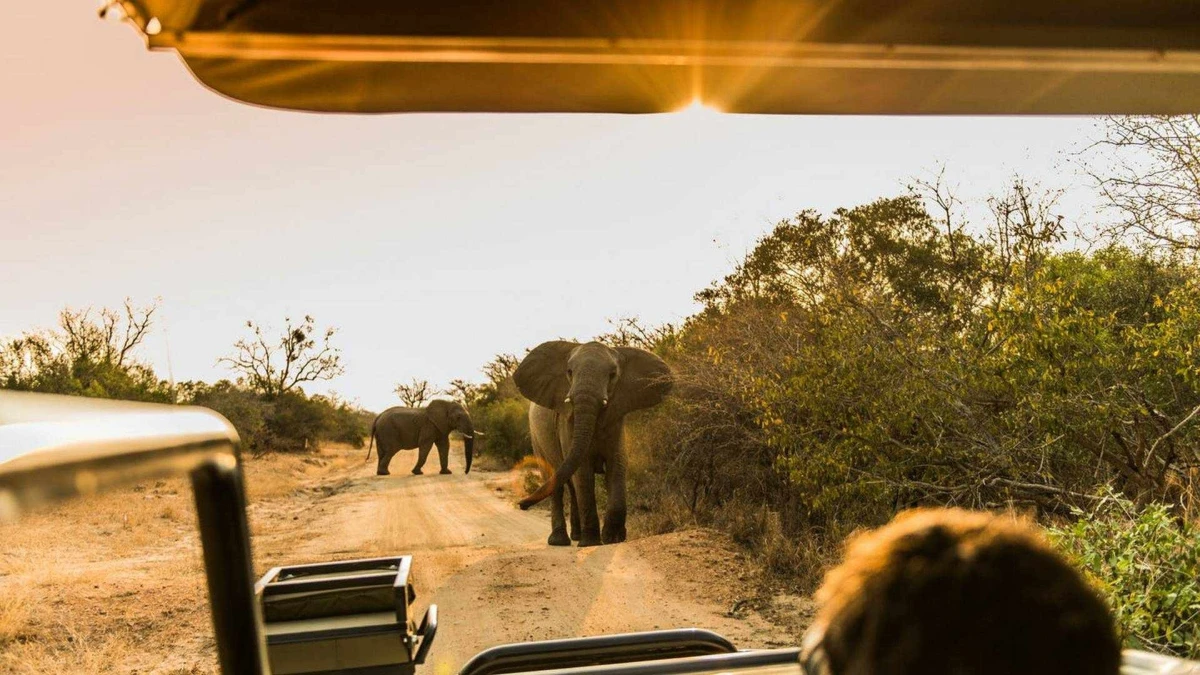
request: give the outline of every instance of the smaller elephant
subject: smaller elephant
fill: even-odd
[[[472,464],[475,431],[469,414],[461,404],[452,401],[434,400],[422,408],[394,407],[381,412],[373,422],[367,460],[377,439],[379,444],[377,475],[388,475],[390,461],[399,450],[419,448],[419,458],[411,473],[420,475],[432,447],[437,445],[442,474],[451,474],[448,467],[449,451],[449,435],[451,431],[458,431],[464,436],[465,462],[465,472],[469,473]]]

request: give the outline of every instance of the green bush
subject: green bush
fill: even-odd
[[[775,569],[787,569],[799,592],[810,589],[842,539],[857,528],[883,525],[900,509],[919,505],[1028,510],[1055,521],[1091,504],[1096,490],[1109,484],[1138,503],[1164,503],[1175,518],[1196,517],[1200,425],[1185,423],[1200,400],[1200,265],[1167,252],[1136,250],[1116,245],[1085,252],[1058,249],[1062,228],[1020,185],[996,200],[996,223],[970,227],[933,219],[914,196],[884,199],[824,216],[807,210],[779,224],[725,277],[697,295],[702,310],[665,333],[634,325],[626,334],[654,336],[648,345],[670,363],[678,381],[672,397],[635,421],[630,451],[631,504],[639,511],[671,514],[651,526],[697,523],[723,528]],[[786,540],[818,553],[797,556]]]
[[[275,452],[296,452],[314,448],[322,441],[346,443],[358,448],[363,446],[372,415],[336,398],[318,395],[308,397],[303,392],[293,391],[274,397],[261,396],[237,384],[224,380],[211,384],[189,382],[180,386],[180,396],[184,402],[209,408],[224,415],[238,431],[245,448],[252,453]]]
[[[184,401],[190,404],[208,408],[222,414],[236,429],[246,450],[253,453],[261,453],[268,449],[270,438],[266,422],[267,417],[270,412],[270,404],[226,379],[211,385],[205,383],[189,382],[180,385],[180,393]]]
[[[296,452],[315,448],[326,427],[329,409],[317,401],[309,398],[299,392],[287,392],[276,397],[270,401],[270,408],[265,421],[270,437],[269,443],[271,450],[283,452]]]
[[[513,466],[532,451],[528,425],[528,405],[524,400],[512,398],[502,398],[491,402],[475,406],[471,412],[475,427],[485,432],[482,456],[491,457],[503,466]]]
[[[355,448],[363,448],[375,415],[357,408],[352,405],[333,396],[313,395],[312,400],[324,408],[324,420],[320,438],[333,442],[348,444]]]
[[[528,425],[528,404],[518,391],[511,376],[520,361],[514,354],[499,354],[481,368],[487,381],[476,384],[460,380],[451,381],[450,390],[455,399],[467,407],[475,429],[482,434],[476,444],[477,455],[498,469],[509,469],[532,452]]]
[[[1200,526],[1175,518],[1164,504],[1151,504],[1140,509],[1124,498],[1111,495],[1090,512],[1078,512],[1079,519],[1071,525],[1052,530],[1052,537],[1080,565],[1106,596],[1127,646],[1195,658],[1200,657]]]

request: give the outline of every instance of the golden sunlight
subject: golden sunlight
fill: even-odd
[[[685,115],[690,118],[703,118],[721,115],[722,111],[710,104],[705,102],[701,98],[696,97],[685,107],[675,110],[673,114]]]

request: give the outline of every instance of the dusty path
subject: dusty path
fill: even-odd
[[[452,475],[409,475],[415,452],[402,453],[393,460],[394,476],[374,476],[374,462],[364,463],[362,450],[338,446],[305,455],[274,455],[246,460],[249,513],[257,573],[281,565],[385,555],[413,554],[418,613],[434,602],[440,608],[440,626],[431,661],[421,675],[449,675],[479,650],[502,643],[689,626],[718,630],[741,648],[794,645],[804,623],[808,600],[764,594],[739,552],[718,534],[701,530],[642,538],[622,544],[582,549],[548,547],[548,510],[518,511],[510,474],[479,471],[461,474],[461,450],[452,450]],[[218,672],[190,491],[182,480],[156,482],[69,503],[0,529],[0,673],[120,673],[194,675]],[[752,608],[764,606],[769,620]]]
[[[374,462],[346,476],[336,493],[321,502],[322,512],[309,523],[286,562],[306,562],[334,557],[412,553],[420,613],[430,602],[439,605],[440,627],[434,648],[434,663],[424,669],[429,673],[455,672],[470,656],[487,647],[508,642],[692,626],[717,630],[742,647],[776,646],[795,643],[794,630],[775,626],[753,613],[737,618],[729,615],[728,598],[737,598],[738,570],[726,551],[716,550],[702,533],[649,537],[622,544],[580,549],[548,546],[548,511],[519,511],[505,488],[506,474],[461,473],[461,456],[453,452],[450,477],[428,472],[421,477],[408,474],[415,453],[402,453],[393,460],[391,477],[373,476]]]

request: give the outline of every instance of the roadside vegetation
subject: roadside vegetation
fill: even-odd
[[[362,447],[373,416],[336,396],[307,395],[301,385],[330,379],[341,373],[340,352],[330,344],[334,329],[319,332],[311,316],[297,324],[288,319],[279,337],[268,337],[257,323],[246,324],[252,336],[236,341],[231,356],[221,359],[235,373],[235,381],[169,383],[159,378],[152,368],[137,358],[137,350],[152,328],[157,304],[139,307],[127,299],[121,310],[63,309],[56,327],[32,331],[0,344],[0,389],[150,402],[201,405],[221,413],[236,427],[247,451],[252,453],[310,451],[323,441]]]
[[[532,452],[528,425],[528,402],[520,394],[511,376],[521,360],[513,354],[499,354],[482,368],[485,380],[481,383],[472,383],[462,380],[453,380],[447,389],[448,394],[466,406],[477,428],[484,431],[478,451],[483,464],[491,468],[510,469]]]
[[[1118,611],[1134,643],[1194,654],[1196,641],[1186,640],[1200,615],[1193,579],[1166,574],[1135,581],[1156,549],[1197,556],[1199,542],[1185,531],[1196,520],[1200,430],[1190,425],[1200,407],[1198,344],[1200,336],[1200,269],[1176,252],[1111,244],[1089,252],[1055,250],[1061,235],[1056,219],[1042,217],[1028,189],[1019,184],[997,202],[996,219],[986,228],[969,228],[930,217],[917,197],[901,196],[838,211],[828,218],[807,211],[776,226],[729,276],[697,295],[704,309],[677,328],[661,330],[648,345],[672,364],[681,382],[674,398],[642,419],[633,447],[643,454],[633,494],[659,531],[697,523],[722,527],[759,554],[764,565],[809,590],[835,558],[846,535],[858,528],[881,525],[900,509],[918,505],[947,505],[1016,511],[1065,528],[1067,548],[1096,578],[1117,607],[1127,608],[1132,587],[1179,601]],[[1122,539],[1142,518],[1151,518],[1170,545],[1151,538]],[[1129,505],[1129,511],[1096,510],[1112,490]],[[1068,526],[1081,516],[1087,527]]]
[[[1088,511],[1077,511],[1075,522],[1052,529],[1052,537],[1073,557],[1108,600],[1128,645],[1153,651],[1195,656],[1200,638],[1200,527],[1194,519],[1179,519],[1166,504],[1152,503],[1141,507],[1115,494],[1108,494]]]

